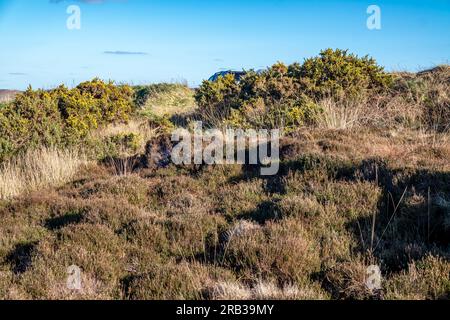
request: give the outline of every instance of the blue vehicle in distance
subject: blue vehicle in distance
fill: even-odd
[[[229,74],[232,74],[236,80],[237,81],[239,82],[241,79],[247,72],[243,71],[235,71],[230,70],[226,71],[221,71],[216,73],[207,80],[213,82],[218,81],[219,77],[224,77]]]

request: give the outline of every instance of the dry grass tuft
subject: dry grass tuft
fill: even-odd
[[[131,133],[138,134],[142,135],[145,141],[150,140],[154,135],[154,131],[156,130],[149,127],[146,120],[139,120],[135,119],[125,123],[117,123],[111,124],[103,128],[98,130],[94,134],[102,138],[121,134],[126,133]]]
[[[87,163],[86,159],[80,152],[73,150],[60,150],[52,148],[42,148],[42,149],[30,151],[23,155],[3,163],[0,167],[0,199],[10,199],[25,193],[33,191],[42,188],[57,186],[69,182],[81,166]]]
[[[349,129],[359,125],[363,114],[363,108],[361,104],[356,102],[350,103],[338,103],[331,98],[322,100],[319,104],[323,111],[318,120],[319,127],[327,129]]]

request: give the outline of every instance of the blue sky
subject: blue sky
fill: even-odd
[[[317,54],[324,48],[347,48],[360,55],[370,54],[389,70],[406,70],[415,71],[443,63],[450,63],[450,0],[396,0],[298,1],[282,0],[230,0],[226,1],[204,0],[82,0],[75,1],[55,0],[0,0],[0,88],[13,89],[24,89],[30,84],[34,87],[50,88],[62,83],[70,86],[94,77],[138,84],[157,82],[186,80],[193,87],[216,71],[227,69],[259,69],[280,61],[291,63]],[[367,7],[375,3],[381,8],[382,30],[370,30],[366,27]],[[74,4],[81,8],[81,30],[67,30],[67,7]]]

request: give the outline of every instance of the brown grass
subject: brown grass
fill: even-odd
[[[104,164],[87,162],[78,153],[48,149],[33,152],[4,165],[0,175],[0,281],[0,298],[12,299],[351,299],[449,299],[450,287],[450,210],[450,141],[448,132],[424,124],[424,95],[440,108],[446,106],[443,74],[402,75],[405,87],[390,96],[378,97],[358,105],[329,103],[321,127],[300,128],[282,139],[280,173],[272,177],[260,177],[258,168],[239,165],[149,168],[118,176]],[[127,125],[111,126],[98,133],[99,140],[126,132],[132,132],[147,137],[138,120]],[[366,287],[367,267],[375,264],[381,267],[382,290],[372,291]],[[74,264],[82,269],[82,291],[67,289],[67,267]],[[406,83],[425,77],[434,83],[418,92]]]
[[[42,148],[42,149],[30,151],[23,155],[2,164],[0,168],[0,199],[9,199],[28,192],[42,188],[46,188],[54,186],[58,186],[68,182],[74,176],[81,166],[86,164],[86,160],[83,155],[76,151],[72,150],[60,150],[52,148]]]
[[[32,299],[362,299],[443,298],[448,292],[448,262],[445,258],[449,217],[444,215],[450,196],[447,181],[448,163],[443,156],[449,147],[444,143],[430,143],[437,140],[413,131],[397,131],[394,135],[361,129],[299,132],[282,140],[282,167],[279,176],[263,179],[244,166],[220,166],[195,169],[169,167],[163,169],[145,170],[126,176],[116,176],[100,165],[81,167],[74,180],[53,191],[36,191],[12,201],[0,202],[0,262],[0,295],[5,298]],[[380,264],[383,274],[383,289],[375,294],[365,288],[366,269],[370,264]],[[74,292],[65,286],[67,266],[78,265],[82,270],[83,290]],[[373,253],[370,246],[374,213],[376,217]],[[429,186],[431,190],[431,208],[427,211]],[[375,162],[378,166],[378,176],[372,169]],[[371,156],[383,159],[370,162]],[[426,232],[429,219],[431,235]],[[393,203],[397,208],[394,216]]]

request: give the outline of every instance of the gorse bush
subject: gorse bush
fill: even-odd
[[[320,109],[311,98],[302,93],[298,82],[288,74],[288,67],[282,63],[278,62],[266,71],[259,74],[252,72],[248,73],[240,82],[241,88],[240,96],[241,100],[239,111],[244,122],[249,126],[254,127],[283,128],[288,131],[303,125],[314,122],[316,117],[320,113]]]
[[[195,94],[195,98],[203,119],[213,125],[229,117],[233,109],[238,109],[241,103],[239,97],[241,89],[240,85],[237,82],[233,75],[229,74],[224,77],[219,77],[218,81],[204,81]]]
[[[316,102],[328,97],[355,99],[379,92],[391,86],[392,82],[392,76],[384,72],[383,68],[377,65],[374,59],[367,57],[361,58],[344,50],[338,50],[326,49],[317,57],[305,60],[303,64],[295,63],[289,66],[279,62],[263,72],[257,73],[252,70],[238,81],[231,75],[220,77],[216,82],[204,81],[196,93],[196,98],[202,118],[207,122],[227,124],[233,126],[243,126],[273,128],[281,127],[289,131],[306,124],[315,123],[322,110]]]
[[[133,110],[132,100],[133,92],[132,88],[126,85],[120,86],[115,86],[113,82],[106,83],[98,79],[94,79],[93,81],[81,83],[79,86],[72,90],[58,87],[56,96],[59,101],[59,108],[71,136],[84,138],[90,130],[98,128],[99,126],[114,122],[127,121]]]
[[[223,123],[231,127],[254,128],[281,128],[288,132],[307,124],[316,122],[317,117],[321,112],[320,107],[306,96],[302,96],[297,99],[288,100],[272,104],[267,104],[261,97],[244,102],[241,108],[232,110],[231,115]]]
[[[67,88],[61,87],[55,97],[58,98],[59,110],[64,120],[64,124],[66,131],[66,137],[73,142],[83,137],[85,137],[90,130],[98,127],[101,116],[100,108],[97,107],[97,101],[91,95],[83,94],[78,90],[68,90]]]
[[[220,77],[216,82],[205,81],[196,93],[196,98],[201,116],[204,121],[212,125],[224,124],[229,126],[244,127],[284,128],[288,129],[302,125],[313,119],[320,109],[311,100],[300,92],[298,85],[293,79],[287,75],[287,67],[280,62],[259,75],[253,71],[248,72],[239,82],[231,75]]]
[[[62,119],[58,109],[58,102],[51,93],[41,90],[34,91],[30,88],[23,93],[18,95],[13,102],[0,110],[0,159],[11,155],[17,151],[22,150],[30,146],[35,146],[41,143],[47,145],[52,145],[61,144],[63,137]]]
[[[117,86],[110,82],[106,83],[98,79],[85,82],[72,90],[62,86],[50,91],[28,89],[15,97],[14,101],[0,109],[0,161],[20,151],[40,145],[50,146],[75,144],[86,138],[90,131],[108,123],[127,121],[133,110],[132,97],[134,92],[128,85]]]
[[[136,154],[139,150],[140,145],[142,144],[141,137],[134,133],[121,133],[106,138],[102,141],[101,145],[103,148],[102,152],[98,152],[98,155],[103,155],[103,160],[108,158],[128,156]]]
[[[133,95],[133,89],[127,85],[116,86],[113,82],[106,83],[98,79],[94,79],[93,81],[81,83],[76,89],[83,95],[92,96],[97,102],[96,106],[99,110],[100,114],[99,123],[102,124],[110,123],[119,121],[127,121],[133,109],[132,99]]]
[[[351,98],[357,96],[373,91],[378,91],[383,90],[391,86],[393,80],[391,75],[385,72],[383,67],[379,66],[374,59],[368,56],[362,57],[349,53],[345,50],[335,49],[337,50],[326,49],[317,57],[306,59],[302,65],[295,63],[289,67],[289,75],[299,81],[301,89],[310,96],[316,98],[322,98],[332,96]]]

